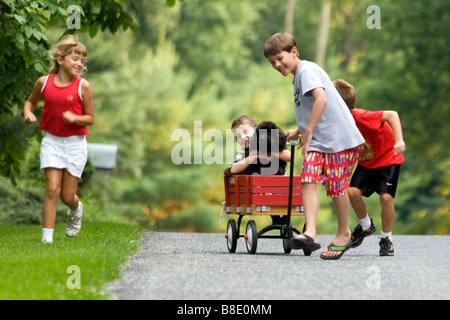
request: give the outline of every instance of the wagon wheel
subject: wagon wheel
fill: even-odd
[[[282,237],[283,245],[284,252],[287,254],[291,253],[292,248],[289,245],[289,239],[293,237],[293,235],[292,224],[290,223],[289,227],[285,226],[280,230],[280,233]],[[287,233],[287,237],[286,235]]]
[[[226,238],[227,240],[227,245],[229,253],[233,253],[236,251],[237,243],[237,237],[238,239],[236,224],[235,220],[231,219],[229,220],[228,221]]]
[[[290,254],[292,249],[289,245],[289,239],[287,239],[283,238],[283,247],[284,251],[286,254]]]
[[[252,254],[256,253],[257,245],[257,240],[258,236],[257,232],[256,223],[252,220],[251,220],[247,223],[246,232],[246,237],[245,235],[247,251]]]

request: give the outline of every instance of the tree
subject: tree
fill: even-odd
[[[430,224],[439,225],[450,218],[450,207],[448,203],[449,159],[448,145],[450,141],[448,121],[450,93],[448,89],[450,76],[450,61],[447,51],[450,41],[448,30],[442,27],[450,24],[449,3],[438,0],[431,0],[425,3],[419,0],[377,1],[379,25],[380,29],[369,27],[372,17],[369,9],[373,4],[372,0],[355,3],[349,0],[333,1],[333,16],[330,39],[333,39],[328,64],[338,64],[336,74],[354,84],[357,96],[357,107],[372,109],[396,110],[400,116],[407,149],[405,153],[405,162],[402,166],[401,182],[396,217],[405,224],[411,219],[411,225],[417,223],[418,228],[413,232],[428,233],[432,230],[438,230]],[[448,228],[443,225],[439,232],[448,232]]]
[[[291,34],[292,34],[294,29],[294,14],[295,4],[295,0],[287,0],[286,5],[285,27],[285,32]]]
[[[328,36],[331,14],[331,3],[328,1],[324,1],[322,6],[321,20],[318,35],[317,48],[316,57],[316,61],[320,66],[324,67],[325,61],[327,44],[328,40]]]
[[[132,13],[136,8],[137,0],[110,0],[106,1],[94,0],[89,1],[75,0],[62,0],[58,1],[44,0],[35,1],[25,0],[0,0],[0,7],[0,80],[0,174],[9,177],[12,183],[15,184],[14,175],[20,171],[20,162],[24,157],[26,149],[26,139],[30,134],[39,132],[36,127],[25,129],[21,123],[11,119],[20,115],[20,110],[38,77],[48,71],[48,51],[50,47],[45,31],[52,27],[63,26],[67,28],[64,34],[78,32],[89,32],[91,38],[95,36],[99,28],[103,31],[108,30],[113,34],[120,30],[124,31],[129,28],[138,32]]]

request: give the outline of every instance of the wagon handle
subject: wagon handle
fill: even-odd
[[[296,145],[300,144],[300,140],[298,141],[290,141],[285,144],[292,146],[291,147],[290,171],[289,182],[289,188],[288,207],[286,227],[287,228],[291,228],[290,224],[291,222],[291,215],[292,199],[292,195],[294,171],[294,165],[295,145]]]
[[[301,140],[300,139],[295,141],[290,141],[286,142],[287,147],[288,146],[292,146],[299,145]]]

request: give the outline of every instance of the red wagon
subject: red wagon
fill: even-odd
[[[252,253],[256,252],[258,238],[278,238],[283,240],[283,248],[285,253],[290,253],[291,249],[288,243],[294,232],[300,234],[298,230],[292,227],[291,220],[291,215],[304,215],[302,197],[301,176],[293,176],[294,150],[295,143],[291,143],[291,165],[290,176],[236,175],[224,178],[225,196],[225,208],[226,214],[235,214],[239,216],[237,222],[233,219],[228,219],[227,232],[225,236],[227,240],[227,246],[230,253],[235,253],[238,238],[245,237],[247,252]],[[254,220],[249,220],[246,227],[246,231],[245,235],[240,235],[240,228],[242,220],[244,216],[262,216],[260,215],[286,216],[284,220],[278,219],[284,223],[274,223],[265,227],[258,232]],[[265,234],[273,230],[280,230],[280,235],[270,234]],[[304,249],[305,256],[312,253]]]

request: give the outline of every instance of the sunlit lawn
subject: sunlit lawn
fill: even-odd
[[[53,244],[41,244],[41,226],[33,226],[0,227],[0,299],[109,299],[105,289],[105,284],[116,278],[120,277],[120,266],[126,262],[130,255],[138,249],[140,237],[143,233],[139,227],[129,224],[109,222],[92,222],[83,224],[80,234],[76,237],[70,239],[65,236],[65,224],[58,224],[55,228]]]

